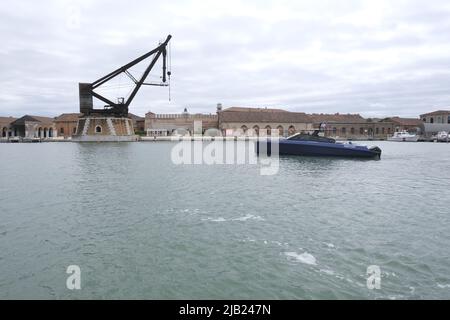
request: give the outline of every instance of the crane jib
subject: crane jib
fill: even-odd
[[[129,107],[142,85],[151,86],[160,86],[164,87],[170,85],[166,82],[168,76],[170,81],[171,72],[168,68],[167,59],[167,46],[172,37],[170,34],[164,42],[160,44],[154,49],[92,83],[79,83],[80,112],[85,116],[94,115],[100,115],[120,117],[127,117]],[[121,98],[117,103],[110,100],[94,90],[100,87],[104,84],[123,73],[126,74],[134,83],[134,88],[127,99]],[[145,81],[155,65],[160,58],[162,58],[162,83],[146,83]],[[152,58],[149,64],[140,78],[136,78],[130,73],[129,69],[141,62],[150,57]],[[104,109],[94,109],[93,102],[94,97],[95,98],[107,104]]]

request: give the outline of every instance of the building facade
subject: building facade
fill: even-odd
[[[132,118],[133,127],[136,134],[141,135],[145,134],[145,118],[143,117],[141,117],[131,113],[129,113],[128,116],[131,120]]]
[[[436,135],[440,132],[444,131],[445,132],[450,132],[450,110],[439,110],[433,112],[421,115],[420,117],[422,120],[423,129],[423,133],[422,133],[425,138],[430,138]]]
[[[389,120],[394,123],[394,131],[397,132],[403,131],[407,131],[411,133],[421,134],[423,130],[423,123],[421,119],[415,118],[407,118],[394,117],[390,118],[386,119]]]
[[[57,132],[59,137],[63,137],[66,139],[70,138],[76,133],[78,121],[79,117],[83,114],[77,113],[69,113],[65,114],[61,114],[60,116],[56,117],[54,121],[56,129]]]
[[[277,130],[280,137],[285,137],[296,133],[310,131],[314,129],[311,117],[304,113],[294,112],[290,112],[280,109],[256,108],[248,108],[232,107],[227,109],[218,111],[218,127],[222,132],[223,136],[238,132],[245,135],[259,135],[263,132],[268,135],[272,135],[272,130]]]
[[[17,118],[11,117],[0,117],[0,124],[1,134],[1,139],[6,140],[10,137],[13,137],[14,135],[14,131],[12,128],[11,123],[17,120]]]
[[[202,132],[195,132],[202,135],[207,129],[217,129],[217,120],[218,118],[216,114],[189,114],[186,108],[182,114],[156,114],[149,111],[145,116],[145,131],[147,132],[147,136],[169,136],[175,134],[194,134],[194,126],[195,122],[199,123],[200,122],[202,126]]]
[[[9,137],[16,137],[24,139],[29,139],[38,138],[42,139],[53,138],[57,136],[56,128],[54,122],[54,118],[36,116],[26,115],[10,123],[10,128],[12,135]]]
[[[381,140],[385,139],[394,132],[394,123],[385,119],[366,119],[358,114],[341,114],[337,113],[335,114],[312,114],[311,116],[314,124],[314,128],[318,129],[322,126],[325,130],[325,136],[337,139],[358,140],[370,140],[374,139]]]
[[[435,124],[433,123],[440,124],[450,124],[450,111],[448,110],[440,110],[421,115],[420,117],[424,123]]]

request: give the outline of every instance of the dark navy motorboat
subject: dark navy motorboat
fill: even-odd
[[[379,147],[369,147],[350,143],[342,143],[330,138],[319,136],[319,131],[316,131],[312,134],[303,134],[299,133],[287,138],[282,138],[277,142],[268,138],[267,145],[267,154],[271,155],[272,144],[277,143],[279,144],[279,155],[285,155],[312,156],[345,157],[356,158],[363,158],[380,159],[382,151]],[[261,142],[257,142],[257,153],[259,154]]]

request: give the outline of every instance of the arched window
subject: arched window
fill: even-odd
[[[2,136],[3,138],[7,137],[7,129],[5,126],[2,130]]]
[[[271,134],[271,128],[268,124],[265,128],[267,135],[270,136]]]
[[[76,127],[74,127],[73,130],[73,134],[76,134]]]
[[[47,138],[48,130],[48,128],[44,128],[44,138]]]
[[[353,136],[355,133],[355,128],[352,127],[350,131]]]
[[[430,119],[430,123],[434,123],[434,118],[432,116]]]
[[[53,137],[53,128],[50,128],[48,134],[49,137]]]
[[[245,133],[243,134],[247,133],[248,129],[248,127],[244,125],[241,127],[241,130]]]
[[[292,125],[291,125],[288,130],[289,135],[294,135],[296,132],[296,130],[294,126]]]
[[[64,134],[64,129],[62,126],[60,129],[60,134]]]
[[[281,125],[277,127],[278,131],[279,131],[279,135],[280,137],[284,136],[284,130],[283,125],[282,127]]]
[[[259,134],[259,126],[255,125],[253,128],[254,132],[258,137]]]
[[[98,133],[102,133],[102,127],[98,125],[97,125],[95,129],[95,132]]]

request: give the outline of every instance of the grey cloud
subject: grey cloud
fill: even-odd
[[[51,115],[78,110],[78,82],[90,82],[151,49],[170,32],[173,36],[173,73],[172,102],[168,102],[168,91],[160,88],[143,88],[131,107],[132,112],[142,114],[149,110],[157,112],[177,112],[188,106],[191,112],[214,112],[215,104],[221,101],[224,105],[273,106],[305,112],[353,112],[371,116],[386,116],[391,115],[414,116],[434,108],[445,108],[450,98],[450,74],[446,71],[450,65],[450,36],[447,31],[450,23],[450,9],[446,1],[382,1],[388,8],[376,25],[359,24],[351,19],[365,10],[371,1],[258,1],[232,2],[227,6],[218,1],[216,5],[185,1],[164,2],[144,1],[47,1],[22,1],[0,9],[0,32],[3,42],[0,52],[0,115],[42,114]],[[383,61],[402,54],[395,64]],[[79,14],[71,25],[73,13]]]

